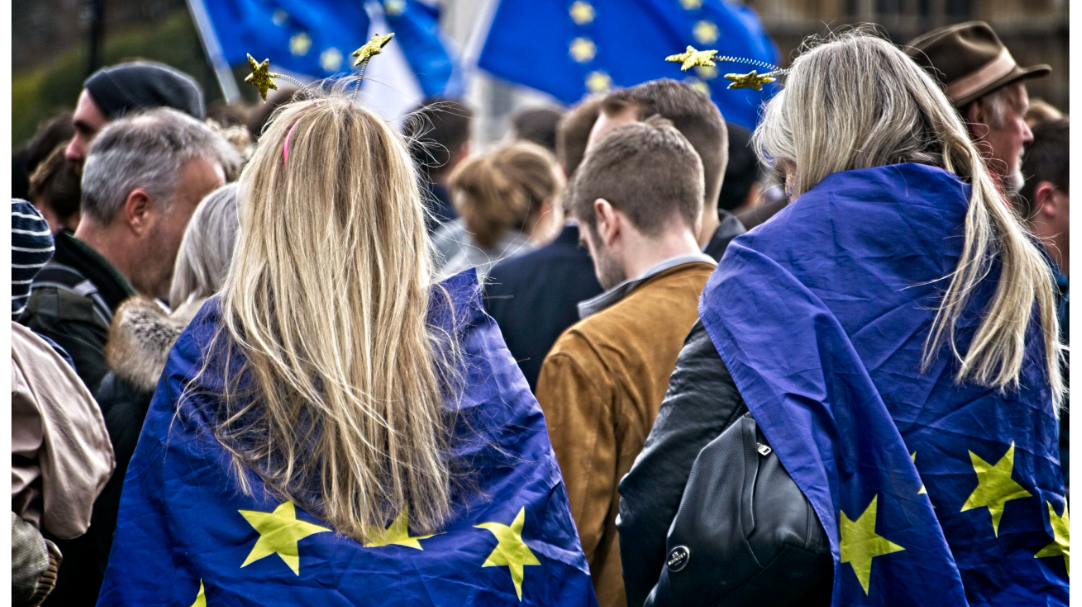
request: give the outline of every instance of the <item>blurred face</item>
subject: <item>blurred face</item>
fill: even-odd
[[[602,111],[591,130],[587,145],[587,150],[610,131],[619,126],[637,121],[639,117],[638,107],[628,106],[618,112],[611,114]]]
[[[152,228],[148,231],[141,244],[144,262],[136,264],[132,271],[132,284],[138,291],[157,298],[167,299],[178,249],[185,230],[200,201],[208,194],[225,183],[224,172],[220,165],[198,157],[187,163],[182,169],[178,179],[179,186],[175,194],[172,205],[164,212],[160,212]]]
[[[985,111],[985,115],[979,117],[979,121],[987,127],[987,133],[981,138],[987,145],[980,146],[989,161],[989,168],[1003,177],[1005,187],[1011,191],[1016,191],[1022,186],[1022,176],[1020,170],[1023,147],[1034,139],[1025,119],[1025,114],[1028,108],[1028,95],[1024,84],[1018,83],[1009,87],[1006,95],[1002,120],[999,124]]]
[[[86,158],[88,148],[100,130],[104,128],[108,121],[85,88],[79,97],[73,117],[73,123],[75,134],[65,151],[65,157],[70,161],[81,167]]]

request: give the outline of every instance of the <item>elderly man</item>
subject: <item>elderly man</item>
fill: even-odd
[[[1014,193],[1021,188],[1023,181],[1020,166],[1023,146],[1032,141],[1033,136],[1025,120],[1029,99],[1024,80],[1045,75],[1051,72],[1050,66],[1044,64],[1025,68],[1018,65],[1006,47],[986,22],[967,22],[937,29],[909,42],[905,49],[908,55],[937,78],[946,87],[946,94],[968,124],[971,136],[987,158],[990,169],[1002,179],[1005,190]]]
[[[224,183],[226,171],[239,161],[233,148],[205,124],[176,110],[160,108],[114,121],[99,134],[92,145],[82,173],[82,220],[75,232],[57,232],[55,257],[37,277],[22,323],[59,343],[73,358],[78,375],[93,392],[107,371],[104,352],[112,313],[123,300],[137,292],[160,299],[167,296],[179,242],[191,216],[202,197]]]
[[[202,89],[194,79],[186,74],[160,63],[140,61],[125,63],[100,69],[88,78],[80,95],[72,118],[75,133],[65,152],[65,157],[79,166],[85,161],[88,149],[94,139],[107,124],[131,111],[159,107],[171,107],[200,120],[205,118]]]

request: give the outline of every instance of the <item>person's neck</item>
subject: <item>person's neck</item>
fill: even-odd
[[[709,243],[720,225],[719,213],[716,205],[710,208],[704,208],[702,220],[702,224],[697,241],[701,252]]]
[[[114,238],[109,227],[99,225],[84,218],[80,223],[74,234],[77,238],[96,251],[111,264],[124,279],[131,283],[133,262],[132,257],[126,254],[126,249],[117,245],[120,239]]]
[[[1039,238],[1048,254],[1064,275],[1069,276],[1069,235],[1066,231],[1057,229],[1040,220],[1036,219],[1030,223],[1030,230]]]
[[[635,242],[629,241],[626,248],[627,254],[623,261],[625,275],[630,279],[640,278],[651,268],[663,262],[679,256],[701,254],[702,250],[691,231],[687,229],[671,229],[663,232],[656,236],[648,237],[636,234]]]

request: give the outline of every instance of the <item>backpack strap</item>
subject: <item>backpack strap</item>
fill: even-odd
[[[112,311],[101,296],[96,286],[79,271],[69,266],[51,261],[39,272],[32,285],[32,289],[43,287],[52,287],[91,299],[94,305],[95,312],[106,325],[110,325],[113,317]]]

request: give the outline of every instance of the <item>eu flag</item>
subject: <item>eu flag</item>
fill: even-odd
[[[318,79],[348,72],[352,65],[351,53],[369,39],[379,26],[395,33],[397,42],[422,93],[427,96],[459,96],[463,93],[462,78],[456,59],[438,25],[439,12],[435,7],[418,0],[386,0],[382,2],[358,0],[215,0],[204,3],[200,0],[188,0],[202,3],[226,62],[232,65],[243,64],[249,52],[259,61],[267,57],[276,68]]]
[[[664,62],[666,56],[682,52],[690,45],[700,49],[718,49],[718,55],[740,56],[777,65],[779,53],[751,8],[722,0],[501,0],[495,12],[477,66],[503,79],[548,93],[569,105],[589,94],[606,92],[616,87],[627,87],[663,77],[677,78],[711,95],[726,119],[754,129],[760,104],[773,92],[773,84],[760,91],[745,89],[726,90],[725,72],[748,72],[755,66],[720,62],[713,68],[702,67],[682,73],[677,64]]]
[[[455,493],[450,523],[436,535],[421,535],[410,529],[408,511],[389,521],[386,531],[365,545],[337,533],[290,502],[267,495],[256,480],[252,497],[239,492],[230,458],[213,434],[218,392],[223,377],[212,370],[200,377],[193,393],[181,394],[200,369],[202,353],[221,324],[217,298],[208,302],[172,349],[125,479],[116,535],[98,605],[264,606],[427,605],[560,605],[594,607],[597,603],[541,411],[492,319],[483,312],[475,274],[472,270],[444,281],[452,300],[449,305],[434,304],[431,322],[446,324],[453,311],[463,350],[466,388],[460,398],[446,405],[458,411],[450,467],[468,472]]]
[[[927,368],[921,369],[924,346],[945,286],[961,255],[970,188],[954,174],[925,164],[902,164],[830,174],[765,225],[733,241],[704,291],[700,306],[702,320],[752,413],[783,464],[813,506],[828,535],[835,560],[833,605],[986,605],[1007,606],[1066,605],[1068,598],[1068,512],[1056,445],[1056,423],[1038,320],[1029,325],[1020,387],[1003,391],[955,381],[959,365],[946,344]],[[992,297],[998,266],[972,296],[956,328],[956,345],[965,353]]]

